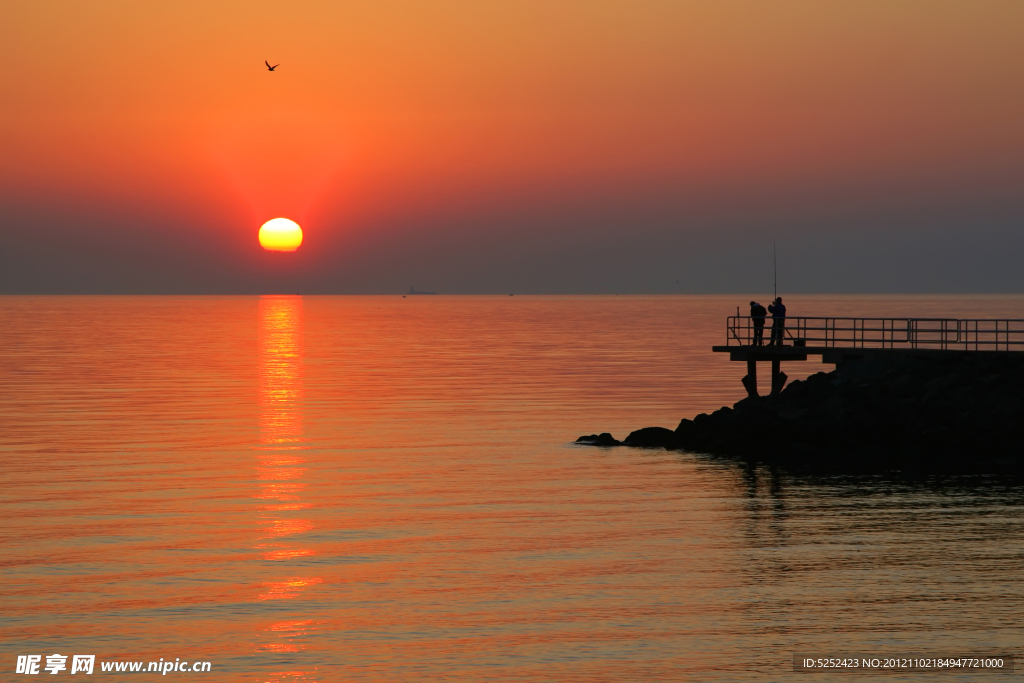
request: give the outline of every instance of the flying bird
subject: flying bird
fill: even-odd
[[[271,66],[267,60],[265,60],[265,63],[269,71],[273,72],[280,64],[275,65]]]

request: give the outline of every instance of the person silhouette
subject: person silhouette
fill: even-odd
[[[773,322],[769,346],[782,346],[783,344],[786,309],[781,297],[777,297],[773,303],[766,309],[772,314]]]
[[[767,313],[766,308],[754,301],[750,301],[750,315],[753,325],[753,345],[758,346],[763,346],[763,336],[765,320]]]

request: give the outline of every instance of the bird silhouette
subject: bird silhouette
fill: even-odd
[[[271,66],[267,60],[265,60],[265,63],[269,71],[273,72],[280,64],[275,65]]]

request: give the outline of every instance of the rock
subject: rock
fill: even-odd
[[[1023,414],[1024,414],[1024,403],[1020,399],[1013,395],[1009,395],[996,402],[994,407],[994,411],[999,418],[1006,420],[1012,419]]]
[[[847,415],[848,411],[847,401],[840,395],[835,395],[815,406],[817,415],[821,418],[831,423],[836,424],[840,424]]]
[[[779,407],[777,414],[780,419],[787,422],[795,422],[801,420],[807,416],[809,412],[808,408],[796,405],[785,404]]]
[[[930,392],[939,393],[947,390],[951,387],[958,383],[959,378],[954,375],[947,375],[933,378],[924,383],[925,389]]]
[[[610,433],[602,433],[600,434],[593,434],[579,437],[575,442],[575,443],[583,445],[590,445],[606,447],[610,447],[622,445],[620,441],[616,440]]]
[[[669,429],[661,427],[648,427],[630,433],[623,442],[623,445],[632,447],[645,448],[657,448],[674,449],[679,447],[679,440],[675,432]]]
[[[747,397],[733,405],[734,410],[742,412],[754,410],[763,403],[763,399],[756,397]]]
[[[920,393],[921,388],[923,384],[922,379],[916,374],[908,373],[900,376],[893,380],[889,385],[889,392],[895,396],[903,397],[912,396]]]
[[[694,430],[694,424],[692,420],[685,418],[683,418],[680,422],[675,431],[678,439],[684,439],[689,438],[692,434]]]

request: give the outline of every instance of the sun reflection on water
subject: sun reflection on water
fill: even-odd
[[[276,446],[281,449],[297,447],[302,438],[303,361],[302,316],[302,298],[297,297],[261,297],[259,303],[259,395],[261,442],[264,446]],[[283,454],[278,454],[269,459],[281,458]]]
[[[299,577],[295,577],[284,581],[276,582],[269,582],[264,584],[265,592],[260,595],[260,600],[269,600],[290,599],[294,598],[307,587],[319,584],[323,581],[317,577],[309,578]]]
[[[302,297],[267,297],[259,300],[259,380],[260,438],[255,473],[259,488],[256,496],[260,513],[260,534],[256,547],[265,561],[286,562],[316,555],[314,550],[302,547],[297,537],[314,529],[312,520],[290,514],[310,509],[311,505],[302,501],[301,495],[308,485],[303,479],[308,471],[303,453],[306,447],[303,435],[303,372]],[[298,619],[272,624],[264,630],[268,641],[255,647],[258,652],[293,653],[305,649],[302,639],[310,630],[311,621]],[[259,601],[294,601],[303,591],[322,582],[320,577],[296,576],[294,567],[287,578],[262,583]],[[312,680],[313,671],[292,670],[275,674],[275,680]]]
[[[311,620],[284,621],[272,624],[265,630],[274,637],[279,637],[281,641],[267,644],[261,647],[259,651],[278,653],[293,653],[306,649],[300,639],[319,627]],[[287,677],[295,677],[295,675],[308,675],[308,672],[284,672],[276,675]]]

